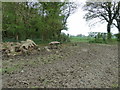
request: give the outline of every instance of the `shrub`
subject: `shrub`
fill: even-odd
[[[120,33],[114,35],[116,36],[118,41],[120,41]]]
[[[67,35],[63,33],[62,33],[59,38],[59,41],[62,42],[70,42],[70,39],[69,34]]]

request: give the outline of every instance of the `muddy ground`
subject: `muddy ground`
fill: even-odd
[[[3,88],[106,88],[117,87],[118,83],[118,46],[116,45],[96,44],[82,43],[79,43],[75,44],[70,44],[62,45],[61,48],[57,49],[49,50],[51,51],[42,50],[33,55],[31,55],[25,56],[27,55],[13,57],[5,58],[3,57],[2,63],[3,65],[3,73],[2,71],[3,78],[2,76],[3,82]]]

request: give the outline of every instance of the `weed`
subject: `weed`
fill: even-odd
[[[112,84],[112,86],[110,87],[114,88],[118,88],[119,87],[118,84]]]

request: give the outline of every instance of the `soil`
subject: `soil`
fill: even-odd
[[[3,84],[3,88],[109,88],[118,86],[118,47],[117,45],[97,44],[81,43],[78,43],[74,44],[67,44],[63,45],[57,49],[52,49],[49,51],[42,49],[38,52],[34,54],[19,56],[6,58],[4,56],[2,62],[3,66],[2,79]]]

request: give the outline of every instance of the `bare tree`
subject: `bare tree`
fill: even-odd
[[[98,18],[102,21],[108,22],[107,23],[107,29],[108,35],[108,39],[112,38],[111,37],[110,32],[111,34],[111,25],[113,24],[113,20],[115,20],[116,19],[119,24],[119,19],[118,21],[119,15],[119,6],[118,2],[93,2],[95,3],[91,2],[86,2],[85,7],[84,5],[84,10],[87,11],[88,11],[85,16],[84,18],[88,21],[89,20]]]
[[[120,34],[120,0],[117,4],[116,8],[117,10],[117,14],[115,18],[116,24],[114,23],[112,24],[116,26],[116,29],[117,27]]]

